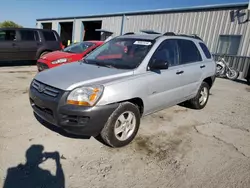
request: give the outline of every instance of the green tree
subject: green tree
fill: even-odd
[[[0,28],[22,28],[22,26],[17,24],[18,23],[16,23],[12,21],[7,20],[3,22],[0,22]]]

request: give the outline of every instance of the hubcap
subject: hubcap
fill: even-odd
[[[201,90],[200,95],[199,101],[200,105],[204,105],[206,102],[208,98],[208,89],[205,87]]]
[[[124,141],[128,139],[133,133],[135,129],[136,125],[136,120],[135,116],[133,112],[128,111],[123,113],[118,117],[118,118],[115,124],[114,132],[117,139],[121,141]]]

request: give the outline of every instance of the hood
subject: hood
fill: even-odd
[[[69,58],[77,54],[72,53],[69,53],[61,51],[53,51],[55,52],[51,52],[47,54],[46,54],[40,58],[42,59],[52,61],[63,58]]]
[[[35,79],[41,82],[54,87],[57,88],[64,90],[71,90],[77,87],[82,85],[93,84],[103,84],[122,78],[133,75],[133,70],[116,69],[112,68],[103,67],[94,65],[90,65],[83,63],[79,62],[75,62],[70,64],[66,64],[38,73],[35,77]]]

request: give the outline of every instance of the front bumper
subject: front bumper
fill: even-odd
[[[49,95],[47,95],[43,92],[39,92],[38,90],[31,86],[29,92],[30,99],[30,103],[33,109],[35,114],[37,115],[43,120],[51,124],[60,128],[69,133],[77,135],[88,136],[96,136],[100,133],[108,119],[113,112],[118,106],[118,104],[114,104],[102,106],[86,107],[82,106],[78,106],[66,104],[66,99],[69,93],[68,91],[56,90],[59,91],[56,97]]]

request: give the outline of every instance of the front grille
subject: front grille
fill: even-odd
[[[38,71],[40,72],[44,70],[49,69],[48,65],[44,63],[38,62],[37,63]]]
[[[32,85],[32,87],[38,91],[39,92],[52,97],[57,97],[60,91],[60,90],[55,88],[42,83],[35,80],[33,80]]]

